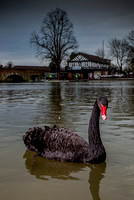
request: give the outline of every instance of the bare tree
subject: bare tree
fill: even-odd
[[[129,41],[129,43],[134,49],[134,30],[131,30],[129,33],[128,37],[127,37]]]
[[[104,58],[104,49],[102,49],[98,48],[95,52],[96,55],[102,58]]]
[[[104,46],[104,40],[102,43],[102,48],[98,48],[95,52],[96,55],[102,58],[103,58],[107,55],[105,55]]]
[[[126,47],[128,52],[128,56],[127,60],[130,64],[134,58],[134,30],[132,30],[132,32],[131,30],[126,38],[127,42],[127,46]]]
[[[78,47],[77,41],[74,35],[73,30],[73,25],[69,18],[67,14],[64,10],[57,8],[48,13],[42,22],[40,33],[40,35],[35,32],[32,33],[30,41],[31,44],[34,45],[37,51],[37,55],[43,59],[47,58],[51,60],[56,67],[56,71],[59,72],[60,70],[60,66],[61,62],[67,55],[68,51],[74,49]]]
[[[119,40],[121,39],[118,39],[114,38],[116,39],[111,39],[109,42],[109,47],[111,56],[116,59],[117,64],[120,70],[120,72],[122,71],[122,67],[126,60],[128,53],[127,49],[126,48],[127,43],[125,39]]]

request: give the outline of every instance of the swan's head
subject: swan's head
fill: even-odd
[[[106,112],[108,105],[108,101],[106,97],[102,96],[100,97],[99,97],[97,101],[98,105],[98,107],[99,107],[101,111],[102,119],[105,120],[107,119],[107,116]]]

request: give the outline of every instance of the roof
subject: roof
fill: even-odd
[[[77,57],[79,55],[83,56],[85,58],[90,61],[95,62],[101,63],[104,64],[110,64],[110,60],[106,59],[104,59],[98,56],[92,55],[85,53],[80,52],[74,57]],[[70,60],[71,62],[74,58]]]
[[[45,66],[15,66],[11,69],[18,70],[35,70],[46,71],[50,71],[50,68]]]

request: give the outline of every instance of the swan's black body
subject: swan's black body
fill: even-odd
[[[89,140],[89,144],[81,137],[75,133],[70,130],[62,128],[58,128],[55,126],[52,128],[46,126],[44,131],[43,129],[38,127],[30,128],[23,137],[24,142],[27,147],[29,150],[37,152],[38,155],[48,159],[63,161],[75,162],[90,163],[100,163],[104,161],[106,157],[106,153],[100,137],[99,127],[100,105],[102,104],[106,107],[108,103],[106,98],[100,96],[99,100],[96,100],[92,113],[89,124],[88,136]]]

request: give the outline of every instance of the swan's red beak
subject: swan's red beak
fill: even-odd
[[[106,110],[107,110],[107,106],[103,106],[101,103],[101,111],[102,119],[105,120],[107,119]]]

